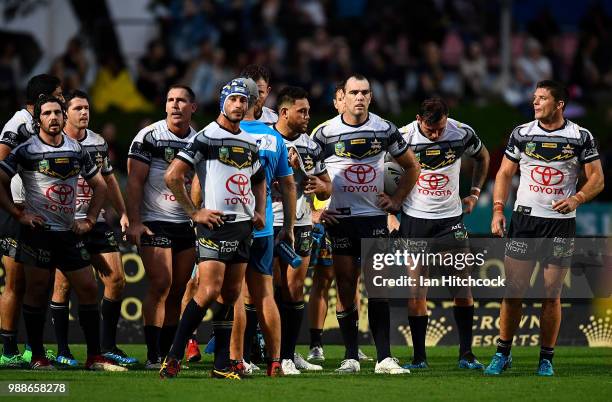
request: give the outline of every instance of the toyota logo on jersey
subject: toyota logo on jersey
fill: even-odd
[[[77,197],[91,198],[93,196],[93,192],[91,186],[81,177],[79,177],[77,185]]]
[[[563,172],[553,167],[537,165],[531,171],[531,177],[533,181],[541,185],[546,186],[554,186],[559,184],[563,182],[564,176]]]
[[[374,168],[370,165],[366,164],[353,164],[348,167],[344,172],[345,177],[349,182],[357,184],[367,184],[375,180],[376,176],[376,172]]]
[[[74,189],[70,185],[64,184],[55,184],[47,189],[46,193],[46,197],[50,200],[57,204],[64,205],[64,206],[69,205],[73,202],[74,196]]]
[[[449,182],[449,178],[447,175],[435,173],[425,173],[427,174],[420,175],[417,183],[419,187],[425,190],[435,191],[438,190],[443,190]]]
[[[229,192],[236,195],[241,196],[246,196],[250,191],[250,180],[246,175],[242,174],[235,174],[229,178],[226,182],[226,187]]]

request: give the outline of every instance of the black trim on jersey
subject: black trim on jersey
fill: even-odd
[[[0,169],[2,169],[9,178],[12,178],[16,173],[10,166],[10,165],[3,160],[4,161],[0,161]],[[6,157],[8,158],[11,154],[10,154]]]
[[[93,177],[97,174],[100,169],[96,166],[94,170],[91,174],[87,175],[83,174],[83,171],[81,171],[81,176],[86,180],[87,180]]]
[[[150,166],[152,161],[145,158],[137,154],[128,154],[128,158],[129,158],[140,161],[141,162]]]
[[[504,155],[506,158],[515,163],[519,163],[520,161],[521,160],[517,159],[510,155],[506,152],[505,151]]]
[[[232,135],[236,135],[240,134],[243,130],[239,128],[238,131],[235,132],[228,129],[224,127],[215,120],[215,122],[219,127],[220,128],[232,134]]]
[[[560,130],[565,129],[567,125],[568,121],[568,120],[564,118],[564,122],[562,126],[558,128],[550,130],[545,128],[541,126],[539,119],[537,125],[537,126],[544,131],[550,133]]]
[[[59,145],[55,145],[51,144],[45,142],[40,135],[41,134],[36,134],[36,135],[42,143],[48,146],[55,148],[59,148],[64,145],[65,140],[64,135],[67,135],[62,131],[59,135],[63,136],[61,138],[62,140],[60,144]]]
[[[370,115],[368,111],[368,116],[366,120],[363,123],[355,125],[349,124],[345,122],[343,118],[343,114],[340,115],[341,120],[344,125],[351,127],[356,128],[360,127],[369,122]]]
[[[194,168],[194,164],[189,160],[179,154],[178,153],[175,157],[175,159],[178,159],[189,165],[192,168]]]
[[[79,141],[77,142],[82,143],[86,138],[87,140],[88,134],[88,132],[86,128],[85,131],[85,135],[80,139],[77,138],[76,141]]]
[[[260,166],[260,168],[251,176],[251,180],[252,184],[258,184],[265,180],[266,179],[265,172],[262,166]]]

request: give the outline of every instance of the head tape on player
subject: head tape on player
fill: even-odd
[[[228,97],[235,95],[242,96],[246,97],[248,102],[250,94],[247,85],[240,79],[233,79],[222,87],[220,94],[220,110],[222,114],[228,117],[225,111],[225,103]]]

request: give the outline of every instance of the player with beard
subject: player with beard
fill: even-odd
[[[165,176],[165,181],[184,210],[197,225],[198,270],[199,274],[198,288],[184,311],[172,346],[160,370],[161,379],[177,377],[188,339],[203,319],[207,309],[211,309],[215,340],[215,360],[211,375],[216,378],[240,379],[239,375],[232,370],[228,359],[233,320],[233,305],[239,297],[249,256],[253,228],[262,229],[265,223],[266,192],[265,173],[259,160],[256,139],[242,130],[240,124],[248,109],[249,90],[243,80],[235,79],[223,86],[220,96],[220,113],[217,119],[205,127],[174,160]],[[192,169],[196,170],[201,185],[203,202],[197,206],[193,204],[185,185],[185,177]]]
[[[100,321],[97,299],[97,286],[90,263],[90,259],[81,236],[91,230],[105,199],[107,187],[95,163],[79,143],[62,133],[65,120],[65,111],[62,101],[54,97],[44,96],[37,101],[34,110],[34,120],[39,128],[39,133],[17,147],[0,164],[0,206],[11,214],[22,226],[20,233],[16,260],[24,264],[26,283],[23,312],[28,341],[32,354],[30,366],[35,370],[48,370],[54,368],[45,356],[43,341],[48,286],[53,270],[57,267],[62,271],[75,291],[79,301],[79,319],[87,345],[87,360],[85,366],[89,370],[126,371],[101,355],[99,327]],[[79,173],[92,188],[93,194],[87,216],[83,219],[75,219],[76,191]],[[11,177],[18,173],[22,177],[25,205],[23,209],[17,208],[6,189]]]
[[[334,267],[338,292],[337,316],[346,347],[345,358],[336,372],[351,373],[361,371],[358,359],[358,314],[355,299],[361,269],[358,259],[361,253],[361,238],[383,238],[388,236],[387,223],[387,213],[398,211],[404,199],[411,190],[419,175],[418,163],[397,129],[393,124],[368,111],[371,100],[371,87],[366,77],[356,74],[348,78],[344,87],[346,111],[317,130],[313,138],[323,149],[325,163],[332,181],[332,194],[329,208],[321,215],[332,239]],[[390,316],[388,300],[369,298],[368,305],[370,327],[377,350],[375,373],[398,374],[409,373],[409,369],[402,369],[391,355],[390,346]],[[385,152],[391,154],[404,169],[397,191],[391,196],[384,193],[384,162]],[[364,179],[360,172],[367,174]]]
[[[192,272],[195,260],[195,234],[190,224],[190,219],[165,183],[163,177],[168,167],[175,157],[197,133],[189,124],[197,106],[195,95],[189,87],[174,84],[168,91],[166,101],[166,118],[142,129],[133,140],[128,156],[127,211],[130,225],[127,231],[128,240],[139,247],[149,284],[143,304],[144,332],[147,348],[146,369],[158,370],[161,366],[161,357],[166,355],[176,331],[181,309],[181,300]],[[188,188],[193,176],[190,172],[185,178]]]
[[[101,211],[97,218],[93,229],[84,236],[86,250],[90,254],[92,263],[104,285],[104,294],[101,304],[102,328],[102,351],[105,357],[119,364],[126,365],[137,363],[136,359],[128,356],[116,346],[116,333],[121,307],[121,297],[125,282],[125,275],[114,231],[106,222]],[[79,142],[100,170],[108,188],[107,197],[120,218],[121,229],[124,233],[129,225],[126,213],[125,204],[119,186],[108,157],[108,145],[100,135],[88,129],[90,113],[88,95],[82,91],[74,90],[66,95],[67,121],[63,132],[71,138]],[[69,309],[70,284],[61,270],[56,270],[54,288],[50,304],[51,314],[58,345],[57,362],[69,366],[76,366],[77,362],[71,354],[68,343]],[[91,189],[83,177],[78,177],[76,219],[85,219],[92,196]]]
[[[402,238],[427,239],[432,252],[447,253],[462,253],[469,249],[468,234],[463,221],[463,213],[470,214],[475,206],[487,176],[489,161],[489,152],[471,127],[449,117],[448,105],[441,98],[431,98],[422,102],[416,120],[399,129],[404,139],[416,155],[421,167],[421,174],[416,185],[403,203],[399,233]],[[484,367],[472,353],[472,332],[474,312],[474,305],[470,287],[450,288],[454,298],[453,314],[457,325],[460,344],[458,364],[459,368],[480,370]],[[413,362],[404,366],[410,369],[427,368],[425,341],[428,322],[427,307],[427,287],[418,287],[411,289],[415,292],[408,301],[409,323],[414,351]],[[470,194],[462,200],[459,196],[461,161],[463,155],[474,160]],[[421,266],[412,272],[425,276],[435,268]],[[469,269],[458,272],[453,269],[452,275],[469,275]]]
[[[3,352],[0,358],[0,366],[7,367],[20,367],[30,362],[31,352],[28,348],[22,356],[19,352],[17,344],[17,337],[18,319],[25,289],[25,281],[23,265],[15,260],[20,225],[15,219],[4,211],[0,209],[0,251],[2,255],[2,264],[5,270],[5,279],[4,290],[0,299],[0,320],[1,326],[0,333],[3,343]],[[18,111],[5,125],[0,136],[0,160],[5,159],[14,148],[28,140],[31,136],[36,134],[33,121],[34,105],[41,95],[51,95],[63,101],[61,82],[57,77],[45,74],[41,74],[31,78],[28,82],[26,90],[26,107]],[[24,202],[22,181],[19,175],[15,175],[12,179],[10,185],[13,200],[18,207],[22,206]],[[55,358],[49,352],[50,359]]]

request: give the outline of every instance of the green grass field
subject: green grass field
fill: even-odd
[[[174,380],[160,381],[157,372],[144,371],[140,366],[126,373],[86,372],[82,370],[64,370],[53,372],[34,372],[22,370],[0,370],[0,381],[65,381],[69,383],[69,396],[60,400],[101,401],[140,400],[148,402],[157,401],[247,401],[251,402],[274,400],[301,401],[347,401],[434,400],[438,401],[459,400],[472,401],[481,400],[494,401],[501,400],[612,401],[612,348],[557,347],[555,361],[556,376],[551,378],[542,378],[535,375],[538,348],[513,347],[514,367],[499,378],[484,377],[481,372],[472,372],[456,369],[456,347],[437,347],[428,349],[429,369],[402,376],[374,375],[374,362],[362,362],[362,372],[357,375],[337,375],[332,371],[338,366],[344,350],[338,346],[325,346],[326,358],[323,373],[303,374],[297,377],[267,378],[263,373],[242,381],[210,379],[211,355],[204,355],[203,362],[192,364]],[[145,350],[143,345],[126,345],[124,350],[144,361]],[[483,362],[488,362],[493,352],[494,348],[476,348],[475,352]],[[399,347],[393,350],[403,363],[407,360],[408,349]],[[76,358],[83,362],[84,348],[79,345],[73,348]],[[18,401],[41,400],[42,396],[24,397]],[[363,347],[367,355],[374,355],[374,347]],[[304,354],[308,351],[304,345],[297,349]]]

